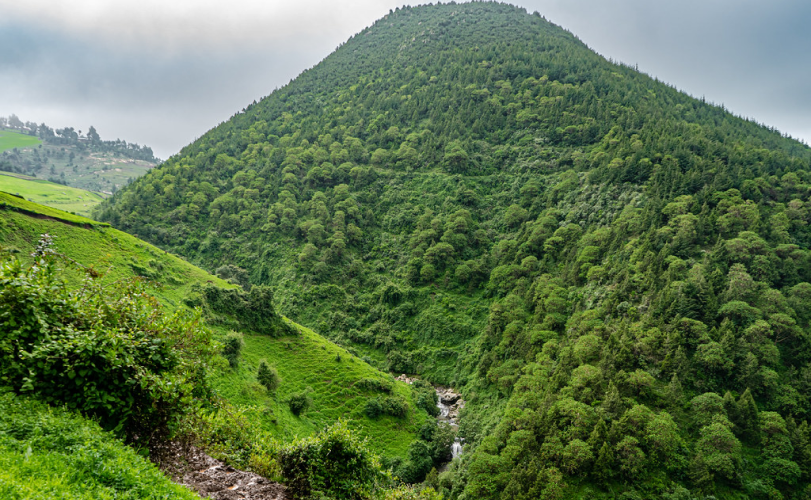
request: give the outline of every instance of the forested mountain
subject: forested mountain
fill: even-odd
[[[450,498],[705,498],[807,498],[811,493],[811,434],[807,424],[811,386],[811,212],[811,149],[775,131],[689,96],[630,67],[606,61],[566,31],[538,16],[504,4],[475,2],[398,9],[349,40],[318,65],[219,126],[99,206],[95,216],[235,281],[272,286],[281,313],[322,333],[389,371],[410,373],[461,389],[467,401],[460,431],[469,443],[461,461],[427,480]]]

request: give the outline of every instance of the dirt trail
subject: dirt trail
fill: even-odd
[[[189,488],[198,493],[201,497],[216,500],[287,500],[284,486],[266,479],[256,474],[235,469],[209,456],[197,448],[191,447],[185,452],[178,446],[173,446],[172,450],[164,454],[160,463],[160,467],[172,480]]]

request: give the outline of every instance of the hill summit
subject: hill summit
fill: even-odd
[[[521,9],[498,3],[471,2],[398,9],[351,38],[315,67],[216,128],[99,206],[97,217],[231,279],[272,286],[281,313],[313,328],[385,370],[412,374],[460,389],[468,403],[460,418],[467,451],[447,471],[426,480],[452,498],[705,498],[800,498],[811,493],[811,436],[807,423],[811,385],[811,241],[809,203],[811,149],[775,131],[689,96],[630,67],[606,61],[565,30]]]

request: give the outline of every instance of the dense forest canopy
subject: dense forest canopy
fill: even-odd
[[[399,9],[353,37],[315,67],[217,127],[100,206],[96,216],[244,285],[271,285],[281,313],[314,328],[389,371],[410,373],[461,389],[468,401],[460,429],[469,444],[461,462],[427,480],[451,498],[692,498],[712,494],[720,498],[802,498],[811,493],[811,434],[808,427],[811,384],[811,212],[811,151],[807,146],[595,54],[574,36],[539,16],[505,4],[476,2]]]

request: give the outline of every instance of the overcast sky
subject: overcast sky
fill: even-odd
[[[388,0],[231,0],[225,4],[220,0],[0,0],[0,117],[15,113],[22,119],[57,127],[72,126],[85,132],[92,123],[104,139],[118,138],[151,146],[160,158],[167,158],[217,124],[287,82],[328,55],[334,48],[402,3]],[[603,56],[628,63],[695,96],[722,104],[738,115],[751,117],[807,142],[811,141],[811,6],[807,0],[521,0],[513,3],[539,13],[570,31]]]

